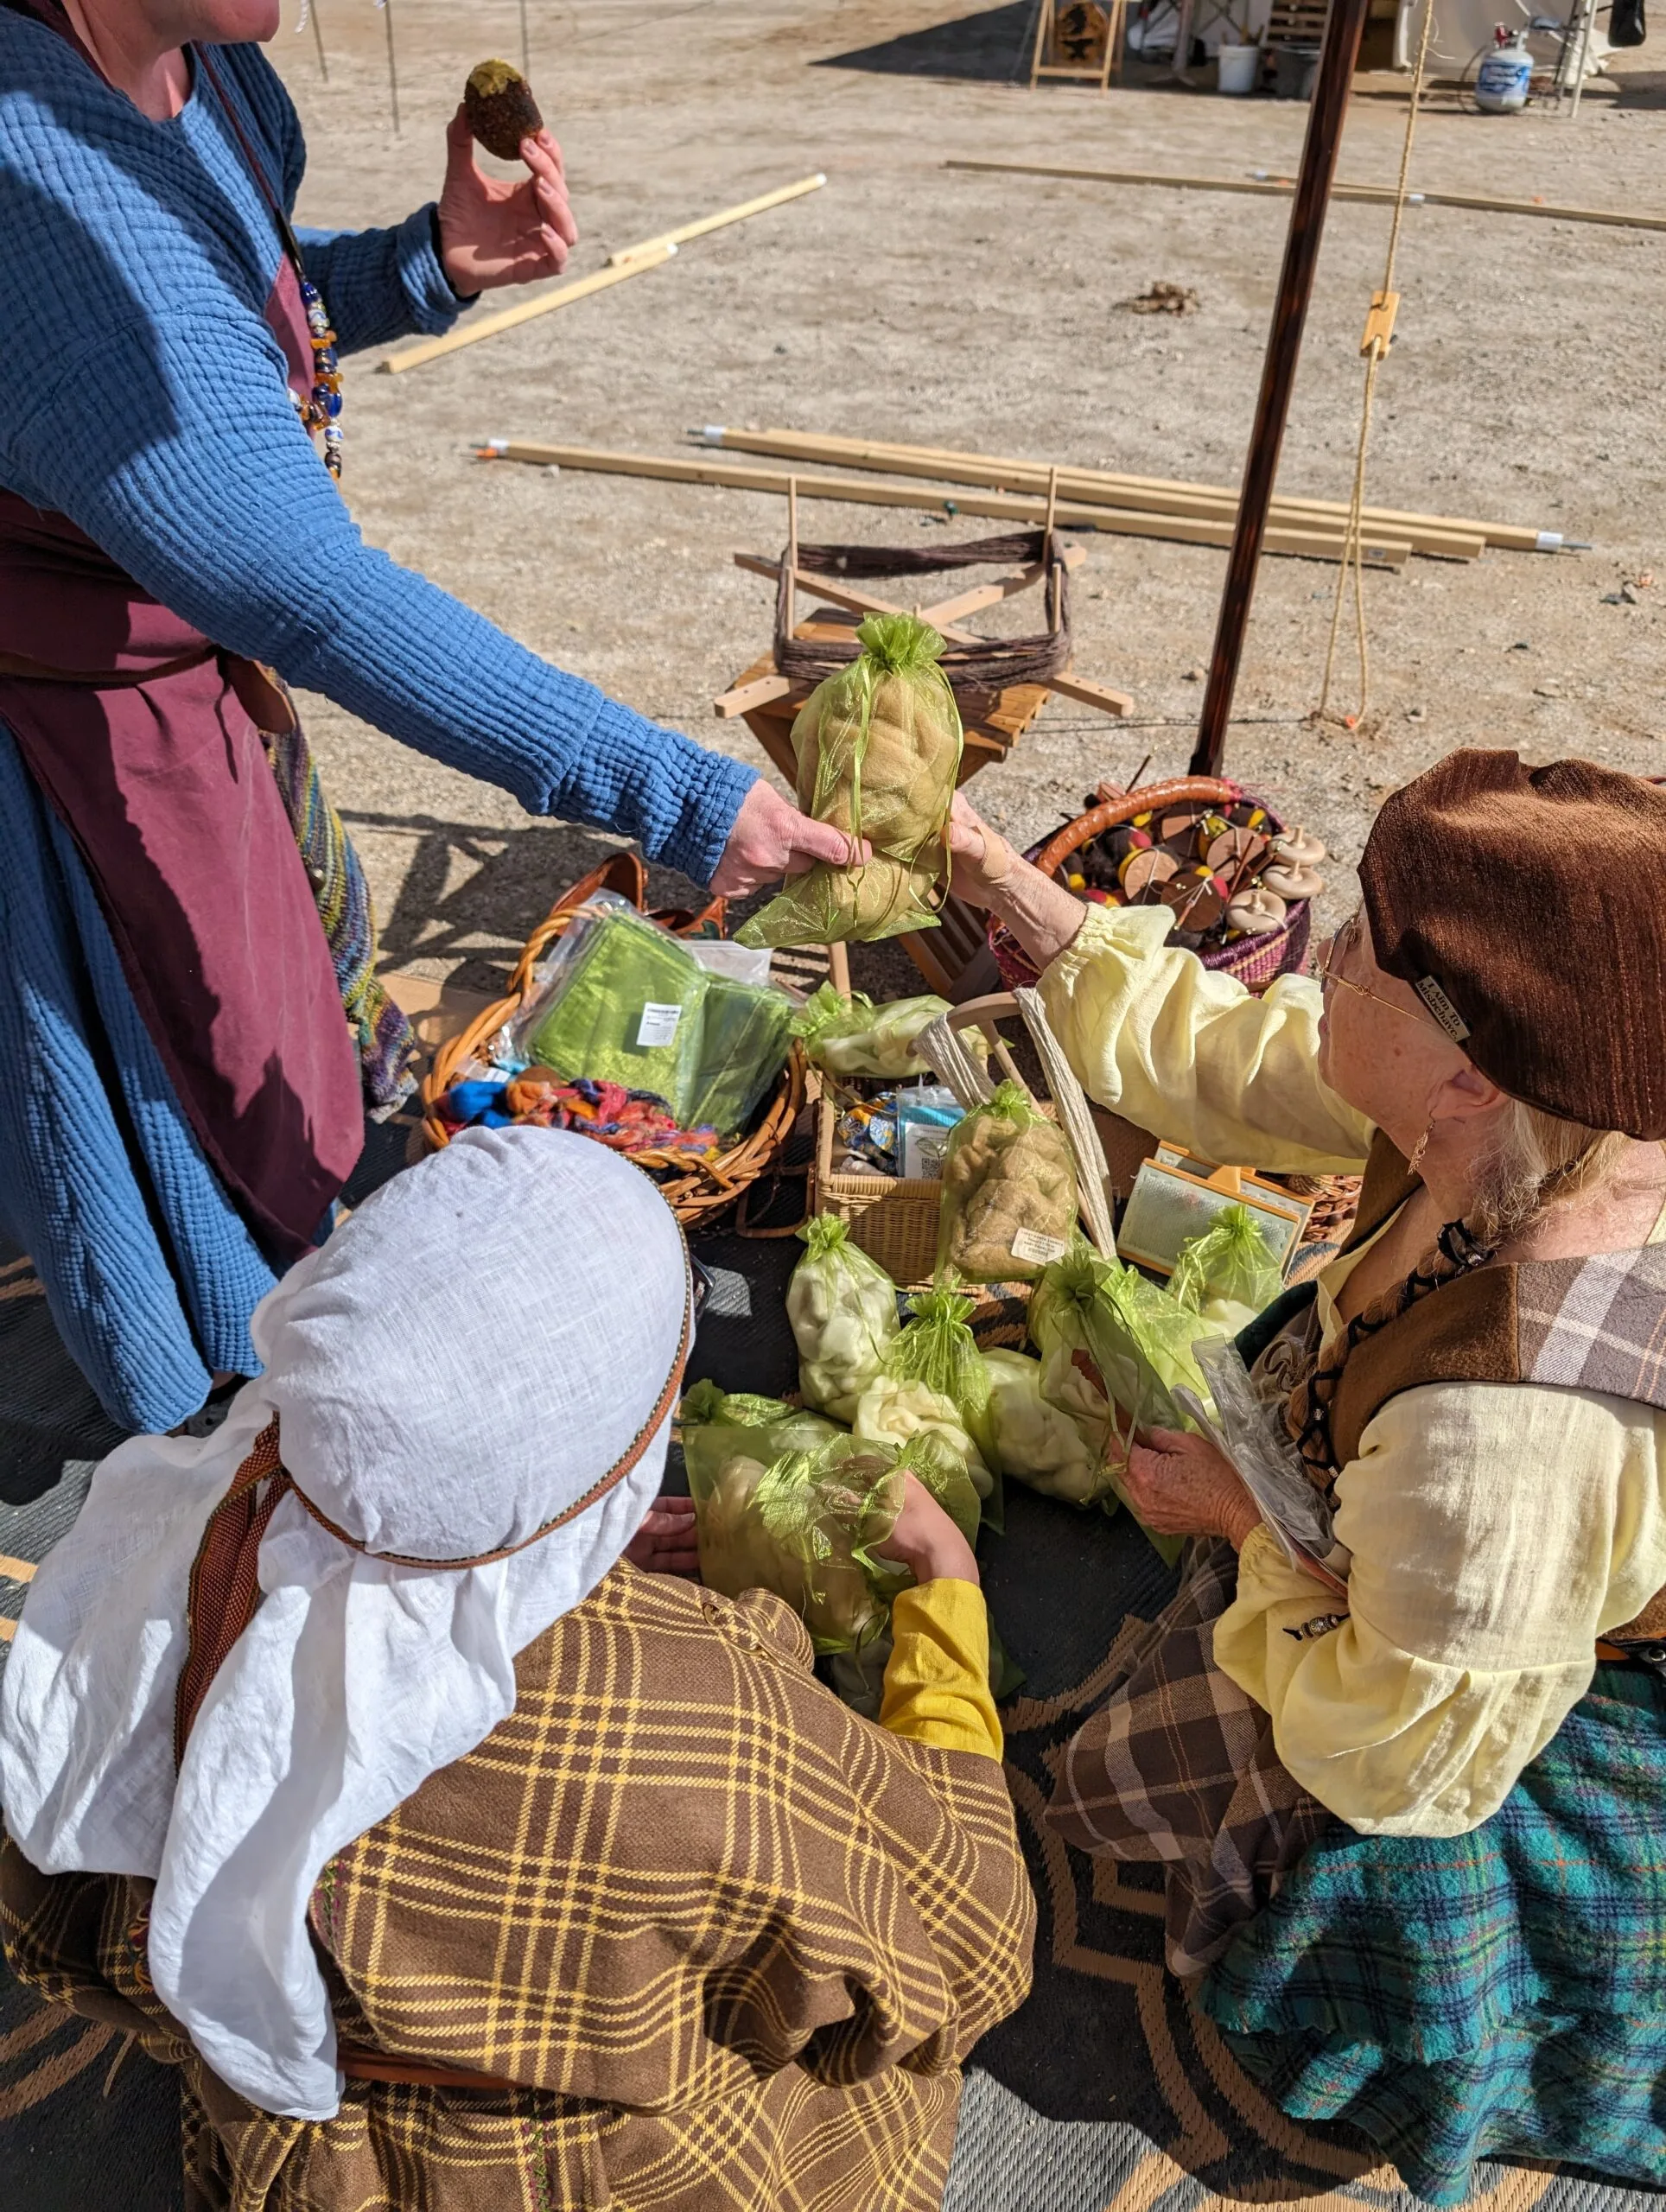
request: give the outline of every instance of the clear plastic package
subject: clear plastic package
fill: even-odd
[[[555,965],[537,1010],[515,1026],[516,1042],[529,1061],[548,1065],[563,1077],[612,1082],[663,1098],[679,1123],[689,1127],[702,1060],[703,1008],[711,979],[675,938],[621,900],[593,915],[588,909],[581,910],[583,934],[572,955]]]

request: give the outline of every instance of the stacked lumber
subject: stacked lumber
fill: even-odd
[[[813,461],[1044,493],[1055,476],[1060,501],[1118,512],[1205,521],[1230,533],[1237,520],[1237,493],[1230,487],[978,454],[957,449],[772,429],[752,431],[711,426],[692,434],[703,443],[798,461]],[[1561,536],[1523,526],[1367,505],[1363,513],[1369,543],[1402,543],[1421,556],[1466,561],[1477,558],[1485,547],[1512,550],[1560,550]],[[1334,537],[1338,558],[1347,516],[1345,503],[1277,494],[1269,511],[1269,550],[1290,550],[1273,543],[1277,533],[1302,532],[1311,540]],[[1120,525],[1108,518],[1098,526],[1113,530]],[[1141,534],[1163,535],[1153,526]]]
[[[952,468],[916,469],[887,459],[874,465],[891,474],[958,477],[919,488],[866,477],[824,476],[529,441],[494,439],[477,449],[480,458],[763,493],[772,495],[891,507],[1040,524],[1050,519],[1059,527],[1173,540],[1226,549],[1232,543],[1236,509],[1186,514],[1162,505],[1108,501],[1095,490],[1084,496],[1075,489],[1079,473],[1059,472],[1059,497],[1049,499],[1046,470],[1028,473],[1037,490],[962,490],[967,474]],[[1343,530],[1327,517],[1316,522],[1280,516],[1266,531],[1265,552],[1330,561],[1342,558]],[[1404,532],[1377,532],[1373,525],[1362,549],[1367,566],[1402,568],[1414,548]],[[1447,557],[1473,558],[1482,549],[1478,537],[1440,548]],[[713,431],[703,435],[709,442],[727,442],[747,434]],[[863,464],[835,455],[843,467]]]

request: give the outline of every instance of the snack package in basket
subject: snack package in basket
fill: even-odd
[[[869,1077],[893,1081],[932,1071],[916,1046],[921,1032],[933,1020],[951,1011],[948,1001],[927,994],[877,1006],[862,993],[846,997],[824,981],[795,1018],[794,1029],[812,1064],[839,1078]],[[981,1030],[972,1029],[962,1041],[986,1059],[989,1041]]]
[[[798,1232],[806,1247],[787,1287],[786,1309],[799,1354],[801,1392],[807,1405],[847,1423],[854,1420],[859,1399],[880,1371],[887,1351],[900,1328],[894,1284],[876,1262],[849,1240],[847,1224],[832,1215],[820,1215],[807,1222]]]
[[[1020,1084],[1004,1081],[988,1102],[970,1110],[951,1135],[944,1154],[938,1268],[979,1283],[1037,1280],[1045,1267],[1067,1253],[1075,1228],[1078,1197],[1074,1162],[1065,1132],[1029,1099]]]
[[[913,1580],[901,1563],[879,1558],[874,1549],[889,1536],[903,1504],[907,1473],[914,1472],[963,1528],[976,1527],[976,1499],[969,1499],[965,1473],[933,1439],[919,1439],[908,1449],[872,1445],[841,1433],[817,1446],[765,1459],[760,1446],[768,1429],[729,1431],[745,1440],[710,1470],[690,1462],[690,1491],[695,1503],[702,1580],[708,1586],[733,1598],[751,1588],[771,1589],[801,1613],[818,1653],[857,1652],[887,1630],[892,1599]]]
[[[936,906],[949,872],[948,822],[963,743],[960,715],[939,658],[944,643],[937,632],[911,614],[868,616],[855,632],[862,650],[855,662],[819,683],[796,717],[792,730],[798,804],[804,812],[870,842],[872,861],[849,868],[819,863],[792,881],[737,933],[743,945],[795,945],[880,938],[937,926]]]
[[[1282,1292],[1281,1268],[1254,1213],[1237,1205],[1224,1209],[1208,1230],[1183,1245],[1168,1287],[1180,1304],[1193,1307],[1210,1336],[1234,1338]]]
[[[983,1502],[982,1518],[998,1531],[1003,1524],[999,1459],[990,1409],[989,1379],[967,1320],[976,1302],[952,1290],[938,1289],[918,1295],[909,1301],[910,1319],[887,1350],[882,1370],[861,1396],[854,1422],[857,1434],[896,1442],[923,1433],[937,1434],[963,1453],[970,1476]]]
[[[663,1098],[679,1123],[690,1127],[702,1061],[703,1008],[711,978],[669,932],[619,900],[585,921],[584,933],[574,953],[559,965],[534,1017],[519,1029],[518,1041],[528,1058],[551,1066],[562,1076],[612,1082]]]
[[[1198,1322],[1194,1311],[1121,1263],[1101,1261],[1082,1243],[1046,1271],[1031,1303],[1030,1333],[1044,1356],[1044,1393],[1059,1373],[1048,1353],[1072,1344],[1070,1371],[1080,1371],[1077,1351],[1121,1413],[1110,1429],[1106,1469],[1117,1490],[1134,1433],[1157,1428],[1195,1431],[1197,1426],[1173,1395],[1176,1384],[1192,1389],[1206,1409],[1211,1406],[1207,1384],[1192,1349]],[[1172,1564],[1184,1541],[1146,1530],[1154,1546]]]

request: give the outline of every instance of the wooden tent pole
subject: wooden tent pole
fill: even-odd
[[[1218,777],[1251,603],[1355,67],[1370,0],[1332,0],[1297,183],[1201,716],[1199,736],[1189,767],[1192,775]]]

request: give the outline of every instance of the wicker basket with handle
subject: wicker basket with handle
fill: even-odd
[[[649,1150],[628,1155],[655,1179],[685,1230],[709,1223],[731,1205],[775,1162],[806,1100],[805,1066],[800,1048],[795,1045],[770,1101],[752,1129],[726,1153],[709,1160],[671,1150]],[[459,1033],[440,1046],[422,1085],[423,1134],[428,1149],[443,1149],[452,1133],[438,1114],[438,1103],[471,1058],[483,1057],[499,1030],[514,1015],[532,983],[534,970],[587,899],[600,890],[611,890],[645,913],[646,875],[641,859],[629,851],[616,854],[568,890],[528,939],[512,976],[508,995],[489,1005]],[[722,936],[725,902],[719,898],[697,912],[659,910],[652,918],[684,936]]]
[[[1264,807],[1275,829],[1286,826],[1267,800],[1229,780],[1186,776],[1122,792],[1102,785],[1103,802],[1066,824],[1027,855],[1042,873],[1056,877],[1070,857],[1103,833],[1148,811],[1180,804],[1236,804],[1247,801]],[[1281,973],[1300,971],[1305,964],[1311,935],[1311,902],[1300,899],[1291,902],[1283,922],[1274,931],[1211,947],[1198,956],[1206,968],[1229,973],[1251,990],[1263,989]],[[991,917],[988,929],[989,941],[1004,982],[1011,988],[1037,981],[1035,968],[1008,930]]]

